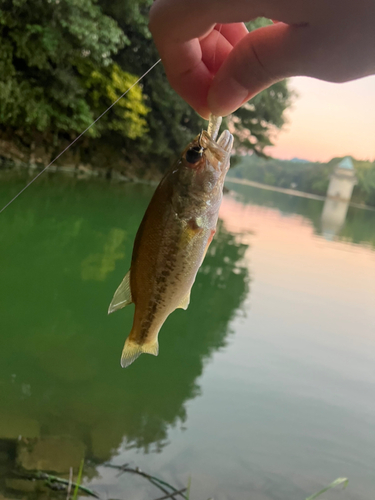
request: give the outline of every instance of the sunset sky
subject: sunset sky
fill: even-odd
[[[290,87],[298,93],[299,97],[295,99],[293,107],[286,112],[287,123],[274,139],[275,147],[268,148],[267,153],[274,157],[285,159],[290,159],[296,157],[313,161],[326,161],[336,156],[350,155],[358,159],[366,159],[375,160],[375,76],[343,84],[335,84],[304,77],[291,78]]]

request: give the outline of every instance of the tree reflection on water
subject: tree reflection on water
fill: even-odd
[[[350,206],[346,212],[345,202],[341,207],[334,208],[339,211],[345,211],[345,214],[337,213],[333,213],[332,207],[330,207],[330,213],[324,212],[324,202],[256,188],[251,186],[229,183],[228,186],[237,194],[238,198],[242,203],[268,207],[278,209],[281,213],[293,216],[300,215],[311,221],[315,233],[321,235],[356,244],[368,244],[375,249],[375,233],[374,229],[375,213],[372,207],[366,209]]]
[[[121,444],[149,451],[160,451],[166,444],[170,426],[187,420],[185,403],[200,394],[198,378],[202,373],[205,361],[216,351],[225,345],[229,330],[228,325],[248,293],[250,278],[243,257],[247,246],[239,242],[220,224],[192,291],[191,303],[187,311],[178,310],[169,317],[160,334],[160,353],[158,357],[142,356],[130,369],[122,370],[119,363],[122,346],[132,324],[132,307],[108,317],[107,307],[114,290],[125,273],[129,264],[134,237],[152,190],[143,186],[111,186],[99,183],[77,183],[73,180],[45,179],[5,213],[0,222],[0,261],[5,263],[0,288],[2,334],[0,340],[0,397],[2,404],[0,420],[0,440],[8,458],[13,463],[17,455],[19,463],[30,469],[45,463],[49,469],[64,473],[68,463],[78,467],[82,454],[99,464],[113,456]],[[0,197],[8,198],[15,186],[11,182],[2,184]],[[57,445],[60,451],[54,462]]]

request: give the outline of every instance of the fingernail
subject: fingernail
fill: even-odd
[[[208,106],[213,114],[220,116],[228,115],[237,109],[248,99],[249,93],[248,89],[244,88],[238,81],[232,78],[220,80],[214,80],[208,94]]]

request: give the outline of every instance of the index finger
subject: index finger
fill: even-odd
[[[207,97],[210,85],[212,81],[212,75],[202,59],[202,51],[198,38],[190,41],[179,44],[174,44],[168,47],[164,47],[163,51],[159,50],[168,79],[171,85],[176,91],[182,97],[205,118],[208,118],[209,112],[207,104]]]
[[[202,116],[207,119],[210,113],[207,103],[208,92],[215,72],[236,43],[248,32],[241,22],[244,15],[243,9],[244,4],[249,11],[249,3],[255,16],[246,13],[246,17],[256,17],[254,2],[245,2],[237,0],[239,8],[233,8],[233,2],[229,2],[213,0],[156,0],[150,10],[150,20],[149,27],[162,60],[170,85]],[[208,40],[217,22],[222,24],[219,30],[223,36],[215,44],[213,53],[211,44]],[[211,58],[214,64],[208,64]],[[202,55],[202,45],[204,52]]]
[[[166,0],[159,0],[153,4],[150,13],[150,20],[149,27],[163,63],[169,81],[173,88],[195,109],[206,119],[210,113],[207,104],[208,91],[212,80],[212,76],[202,59],[202,50],[198,38],[206,36],[213,29],[214,24],[210,23],[207,16],[194,14],[195,8],[200,10],[198,2],[194,0],[189,3],[177,0],[170,2]],[[184,19],[183,23],[175,22],[180,19]]]

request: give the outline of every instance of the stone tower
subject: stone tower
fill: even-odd
[[[332,240],[342,227],[345,221],[354,186],[357,182],[354,170],[354,166],[351,158],[346,157],[338,164],[331,176],[326,198],[323,209],[321,221],[322,227],[322,234],[327,240]]]
[[[327,198],[343,201],[350,201],[352,194],[353,189],[355,184],[357,183],[357,179],[355,175],[354,166],[352,161],[350,157],[345,157],[337,166],[331,176],[330,181],[327,192]]]

